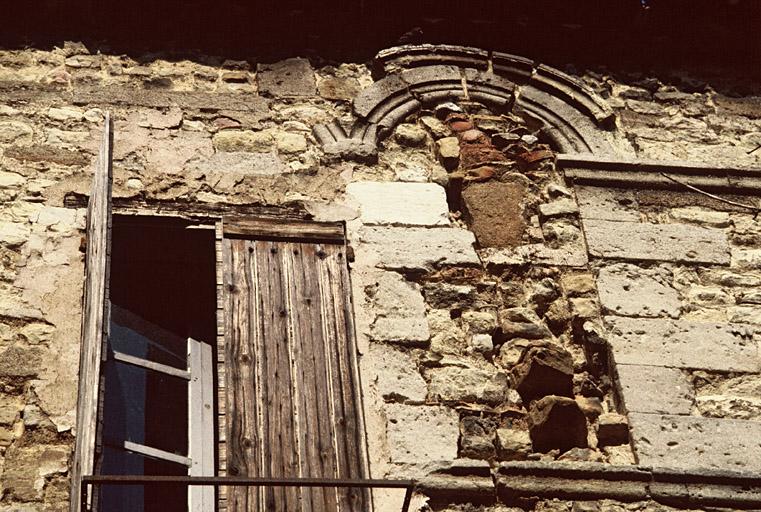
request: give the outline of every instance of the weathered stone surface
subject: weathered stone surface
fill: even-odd
[[[525,404],[548,395],[572,396],[573,362],[571,354],[558,345],[550,342],[532,342],[524,351],[512,372],[515,387]]]
[[[469,333],[482,333],[491,334],[497,328],[497,314],[491,311],[465,311],[461,317],[462,321]]]
[[[545,338],[551,336],[549,329],[541,323],[536,313],[526,308],[509,308],[499,311],[498,315],[500,328],[497,334],[503,340],[508,340],[514,338],[539,339]]]
[[[90,156],[81,152],[73,151],[49,145],[40,144],[32,146],[13,146],[6,149],[4,153],[5,156],[24,162],[48,162],[66,166],[84,166],[90,162]]]
[[[427,137],[426,131],[422,128],[416,125],[407,123],[402,123],[395,128],[394,137],[402,146],[416,147],[425,145]]]
[[[587,319],[597,318],[600,314],[599,305],[596,299],[590,298],[580,297],[578,298],[571,298],[569,301],[571,314],[574,318]]]
[[[616,367],[625,408],[630,413],[636,412],[685,415],[690,414],[694,398],[692,386],[684,373],[680,369],[656,366],[630,365],[618,363]]]
[[[285,131],[275,131],[272,135],[274,143],[279,152],[287,154],[298,154],[307,150],[307,142],[305,137],[299,133],[292,133]]]
[[[384,399],[421,403],[425,400],[427,392],[427,385],[418,371],[416,363],[410,355],[380,343],[371,343],[368,353],[363,357],[372,362],[368,365],[374,374],[375,384],[378,391]]]
[[[448,170],[452,170],[456,169],[459,163],[460,153],[459,140],[455,137],[444,137],[435,142],[439,159],[444,167]]]
[[[221,173],[225,175],[254,176],[274,176],[291,172],[290,168],[284,163],[278,155],[270,152],[257,152],[253,153],[241,152],[217,152],[208,158],[197,160],[189,164],[189,169],[212,173]]]
[[[247,130],[243,131],[237,130],[224,130],[214,135],[213,144],[217,151],[234,152],[242,152],[265,153],[271,151],[274,147],[274,141],[271,133],[267,131],[255,131]]]
[[[761,375],[743,375],[726,380],[716,387],[710,386],[700,389],[696,398],[696,408],[704,416],[718,418],[726,418],[761,421]]]
[[[361,230],[359,239],[365,250],[374,251],[378,258],[378,265],[384,268],[417,271],[429,270],[435,266],[460,264],[476,265],[480,262],[473,248],[475,240],[472,232],[463,229],[449,228],[400,228],[396,227],[376,228],[366,227]]]
[[[595,279],[591,274],[584,273],[582,274],[572,274],[566,273],[562,275],[560,280],[562,288],[565,290],[566,294],[573,297],[583,295],[594,292],[596,288]]]
[[[526,460],[528,456],[532,451],[531,439],[528,431],[515,428],[501,428],[496,430],[496,438],[497,456],[499,460]]]
[[[562,453],[574,447],[587,448],[587,423],[584,415],[573,398],[550,395],[532,403],[529,409],[528,420],[530,435],[534,451],[547,452],[553,449],[559,449]]]
[[[625,316],[638,316],[649,317],[668,316],[674,318],[679,317],[681,304],[677,291],[668,284],[668,272],[660,272],[656,270],[643,269],[631,264],[621,263],[601,268],[598,275],[598,292],[604,312]]]
[[[596,431],[599,446],[620,445],[628,443],[629,437],[629,431],[627,419],[622,415],[614,413],[604,413],[598,417],[596,425]]]
[[[293,58],[271,64],[258,64],[256,77],[260,94],[278,97],[292,97],[311,96],[315,95],[316,87],[314,72],[308,60],[303,58]]]
[[[484,419],[472,416],[466,416],[460,422],[460,429],[461,433],[460,442],[460,456],[477,459],[486,459],[493,458],[495,454],[494,439],[494,431],[490,429],[487,423]]]
[[[520,182],[513,182],[507,183],[495,181],[491,181],[483,183],[475,183],[468,186],[462,191],[462,196],[471,228],[474,232],[481,247],[516,247],[522,240],[525,228],[525,222],[523,218],[523,205],[526,193],[526,186]]]
[[[430,335],[426,318],[424,301],[419,285],[406,280],[400,274],[393,272],[380,272],[371,274],[375,281],[366,278],[365,291],[370,311],[375,316],[370,326],[370,337],[375,340],[382,341],[389,341],[408,344],[415,344],[428,341]]]
[[[612,317],[605,317],[612,328],[609,338],[615,361],[620,364],[634,364],[717,370],[718,371],[759,371],[760,361],[756,341],[739,335],[747,331],[732,324],[725,324],[655,319]]]
[[[449,309],[430,309],[427,316],[429,328],[431,334],[430,351],[436,354],[457,354],[461,353],[466,345],[466,334],[456,322],[451,317]]]
[[[738,471],[756,473],[761,472],[761,446],[758,441],[761,437],[761,422],[726,419],[704,418],[688,416],[631,413],[629,419],[632,429],[634,448],[640,464],[645,466],[664,467],[694,471],[710,469]]]
[[[0,222],[0,243],[9,247],[19,246],[28,240],[31,231],[27,225],[10,222]]]
[[[157,129],[166,129],[177,128],[182,124],[183,118],[183,114],[181,110],[177,108],[173,108],[166,112],[162,112],[155,110],[145,110],[141,111],[137,124],[142,127]]]
[[[459,433],[459,418],[457,412],[449,408],[437,406],[416,406],[396,404],[386,404],[385,409],[387,420],[387,437],[391,461],[395,463],[416,463],[423,464],[428,462],[451,461],[457,458],[457,453]],[[425,435],[425,442],[421,442],[421,433]]]
[[[669,211],[669,215],[674,219],[680,222],[691,223],[720,228],[724,228],[730,226],[730,217],[729,213],[712,210],[708,210],[700,207],[685,207],[683,208],[675,208]]]
[[[551,218],[561,216],[571,216],[577,214],[579,211],[576,202],[570,199],[561,199],[547,203],[539,204],[539,210],[541,218]]]
[[[476,290],[474,286],[467,284],[462,285],[436,281],[437,282],[429,282],[424,285],[423,290],[427,303],[432,307],[437,308],[465,308],[471,306],[476,298]]]
[[[47,477],[57,474],[65,474],[68,470],[68,459],[71,448],[61,445],[53,445],[51,446],[34,446],[9,449],[6,455],[3,474],[3,486],[5,492],[22,501],[36,501],[42,499]]]
[[[507,374],[494,367],[488,369],[447,366],[439,368],[431,368],[426,372],[429,379],[429,398],[434,401],[439,400],[450,402],[480,402],[494,404],[498,404],[504,401],[508,385]]]
[[[13,345],[0,352],[0,376],[7,377],[29,377],[37,375],[40,370],[42,362],[42,350],[37,347],[27,347],[20,345]]]
[[[391,225],[426,226],[449,225],[449,212],[444,188],[436,184],[424,183],[372,182],[355,182],[347,185],[347,194],[358,203],[362,222],[369,225]]]
[[[584,186],[575,186],[575,190],[581,218],[585,220],[593,219],[602,220],[617,221],[640,222],[640,215],[636,205],[635,195],[632,191]]]
[[[751,270],[761,270],[761,249],[732,249],[732,266],[740,269]]]
[[[616,258],[632,260],[661,261],[669,261],[697,263],[730,264],[729,246],[724,230],[683,224],[657,224],[595,220],[585,220],[583,224],[590,255],[603,258]]]
[[[34,133],[32,127],[24,123],[17,121],[2,121],[0,124],[0,143],[13,143],[27,145],[32,142]]]

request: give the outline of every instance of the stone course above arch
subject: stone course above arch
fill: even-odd
[[[377,55],[374,64],[375,83],[358,94],[353,101],[354,124],[346,130],[337,120],[327,125],[316,125],[313,131],[328,155],[358,159],[372,159],[377,152],[377,144],[410,114],[445,102],[467,100],[480,102],[496,113],[515,113],[535,123],[558,152],[571,154],[586,153],[609,156],[629,156],[634,154],[628,143],[617,131],[615,115],[611,108],[587,86],[577,79],[550,67],[519,56],[465,47],[444,45],[407,45],[384,50]]]

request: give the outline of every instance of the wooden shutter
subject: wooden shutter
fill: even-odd
[[[226,384],[226,469],[229,476],[353,478],[365,478],[366,461],[359,395],[359,386],[345,246],[341,243],[317,243],[308,241],[272,240],[273,229],[265,229],[270,240],[224,238],[223,243]],[[270,511],[362,511],[368,509],[369,497],[364,491],[332,488],[270,488],[262,489],[238,487],[228,490],[228,510],[249,512]],[[306,229],[288,230],[303,237],[311,232],[323,239],[332,237],[323,226],[316,230]]]
[[[92,188],[87,211],[87,246],[85,262],[85,277],[81,334],[76,442],[71,475],[71,485],[70,512],[79,512],[81,476],[93,474],[101,377],[101,366],[104,345],[109,324],[109,280],[111,225],[112,146],[113,140],[112,122],[107,112],[102,140],[95,168]]]

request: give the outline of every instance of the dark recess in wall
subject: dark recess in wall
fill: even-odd
[[[176,50],[180,56],[194,49],[204,54],[256,60],[299,54],[337,60],[367,60],[379,49],[405,42],[450,42],[518,53],[546,61],[574,62],[585,65],[600,63],[678,65],[698,61],[711,61],[723,66],[746,67],[748,73],[757,73],[761,54],[761,2],[755,0],[431,0],[398,2],[344,1],[303,2],[299,0],[255,1],[233,0],[71,0],[40,0],[33,2],[6,2],[3,8],[4,25],[0,40],[5,47],[48,46],[67,40],[80,40],[93,44],[106,45],[113,51],[138,54],[148,51]]]

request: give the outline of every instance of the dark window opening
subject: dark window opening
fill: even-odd
[[[213,364],[216,335],[216,295],[214,231],[179,220],[116,215],[113,220],[110,287],[112,311],[105,366],[100,436],[100,457],[95,469],[98,474],[190,475],[213,474],[215,455],[213,402],[214,388]],[[208,490],[197,488],[192,491],[180,486],[104,486],[99,497],[98,510],[113,512],[187,511],[191,502],[209,502]],[[210,407],[197,407],[204,399]]]

